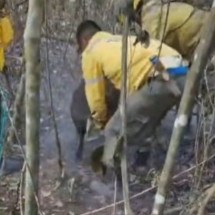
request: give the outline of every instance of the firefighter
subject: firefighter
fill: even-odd
[[[128,36],[128,90],[127,109],[128,131],[128,138],[133,141],[140,142],[154,133],[156,128],[168,110],[172,108],[180,99],[188,67],[183,64],[183,60],[180,54],[175,50],[167,45],[163,44],[160,54],[160,58],[158,58],[159,49],[160,45],[160,41],[151,39],[149,46],[146,48],[139,43],[134,46],[135,36]],[[121,119],[119,110],[116,111],[112,117],[107,115],[107,109],[105,97],[106,89],[105,79],[108,79],[116,88],[120,90],[121,78],[122,35],[114,35],[103,31],[94,21],[88,20],[81,23],[78,27],[76,37],[79,48],[82,58],[82,65],[83,75],[85,82],[85,91],[91,114],[93,124],[99,129],[104,129],[105,143],[103,154],[100,161],[96,161],[97,165],[111,165],[117,145],[117,141],[121,134]],[[150,81],[150,85],[147,85],[148,81]]]
[[[0,3],[0,72],[4,72],[5,64],[5,52],[11,43],[14,37],[14,33],[12,23],[9,16],[6,11],[5,8],[5,1],[1,0]]]
[[[163,38],[163,42],[177,50],[181,55],[189,61],[192,62],[193,54],[196,47],[200,39],[202,26],[207,18],[209,13],[208,11],[201,10],[194,7],[186,3],[180,2],[171,2],[169,10],[168,9],[168,2],[162,5],[161,1],[154,0],[148,1],[145,5],[143,0],[117,0],[114,2],[115,14],[120,22],[123,22],[123,18],[125,14],[129,15],[131,19],[140,25],[144,29],[148,32],[151,37],[157,39],[161,41]],[[167,11],[169,11],[168,18],[166,24],[166,19]]]
[[[7,82],[6,68],[5,57],[5,52],[11,43],[14,37],[14,33],[12,24],[8,14],[6,10],[5,9],[5,0],[0,0],[0,71],[5,77]],[[7,107],[6,108],[3,102],[2,102],[5,98],[4,99],[1,92],[0,99],[0,121],[1,127],[0,131],[1,135],[0,144],[0,176],[3,174],[10,173],[16,170],[20,170],[21,166],[21,165],[16,162],[18,161],[10,161],[3,159],[3,152],[5,140],[4,140],[7,130],[7,128],[6,123],[8,118]]]

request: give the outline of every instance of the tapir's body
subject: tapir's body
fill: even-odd
[[[82,79],[78,87],[75,91],[73,95],[73,97],[71,105],[71,116],[73,120],[75,126],[77,130],[77,132],[79,136],[79,140],[78,147],[76,153],[76,158],[77,160],[81,160],[82,158],[84,141],[84,137],[86,132],[86,128],[87,120],[90,116],[90,110],[87,101],[85,93],[85,84],[83,79]],[[106,98],[108,110],[109,111],[108,115],[112,116],[118,106],[119,95],[119,91],[114,88],[112,84],[108,81],[107,82],[107,93]]]

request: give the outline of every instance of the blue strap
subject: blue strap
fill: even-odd
[[[186,66],[179,66],[181,67],[172,68],[168,68],[167,70],[170,75],[178,76],[185,75],[186,75],[188,71],[188,67]]]

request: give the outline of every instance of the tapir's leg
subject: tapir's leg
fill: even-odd
[[[86,132],[86,128],[87,118],[89,117],[90,113],[90,111],[87,102],[84,87],[84,81],[82,80],[79,85],[77,89],[75,91],[73,95],[71,104],[70,106],[71,116],[79,137],[77,148],[75,152],[75,157],[76,161],[78,161],[82,160],[83,151],[84,145],[84,137]]]
[[[84,138],[86,131],[85,129],[81,128],[82,129],[78,128],[77,129],[79,136],[79,140],[78,145],[76,151],[75,158],[77,162],[81,161],[83,157],[84,143]]]

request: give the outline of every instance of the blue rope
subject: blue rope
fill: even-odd
[[[5,141],[7,130],[7,126],[9,119],[9,112],[8,108],[7,103],[9,99],[9,93],[0,86],[1,104],[0,103],[1,108],[0,123],[0,168],[3,158],[3,153]]]

